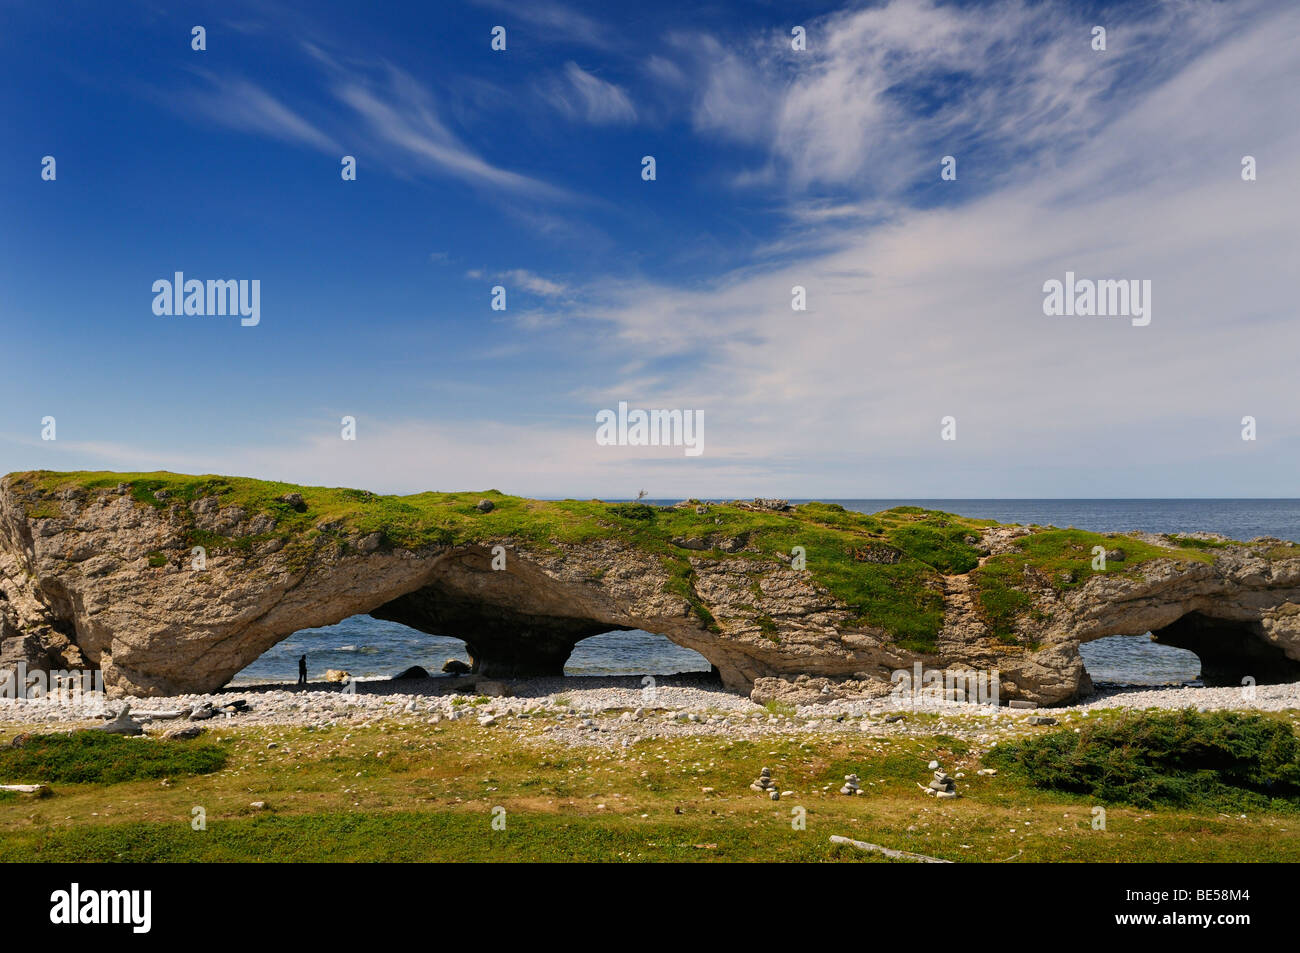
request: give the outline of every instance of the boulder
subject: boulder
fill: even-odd
[[[278,497],[278,501],[283,503],[299,513],[307,511],[307,506],[303,497],[300,493],[294,492],[290,492]]]
[[[199,737],[205,731],[202,727],[195,725],[190,725],[185,727],[168,729],[163,735],[163,739],[178,740],[187,740]]]
[[[128,736],[138,736],[144,734],[144,729],[142,724],[130,716],[130,705],[124,705],[118,714],[103,725],[93,730],[103,731],[107,733]]]
[[[195,706],[191,709],[189,716],[189,721],[200,721],[212,719],[218,714],[217,710],[208,702],[203,703]]]
[[[431,677],[428,671],[419,665],[414,665],[395,676],[394,675],[392,680],[397,681],[426,679]]]

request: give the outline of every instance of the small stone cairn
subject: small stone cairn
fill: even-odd
[[[767,793],[772,800],[779,800],[781,794],[771,776],[770,768],[764,767],[760,770],[760,775],[750,786],[752,790],[762,793]]]
[[[855,795],[863,793],[860,784],[860,778],[855,774],[849,774],[844,777],[845,784],[840,788],[840,793],[846,795]]]
[[[942,799],[958,797],[955,781],[941,769],[934,771],[932,779],[928,787],[923,788],[926,794]]]

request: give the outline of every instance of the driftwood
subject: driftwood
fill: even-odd
[[[894,859],[925,863],[952,863],[952,861],[914,853],[887,848],[882,846],[837,835],[833,835],[829,838],[831,843],[842,844],[866,851],[877,852]]]

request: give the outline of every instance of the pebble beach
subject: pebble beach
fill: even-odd
[[[774,706],[772,711],[702,675],[660,677],[652,688],[644,688],[639,677],[560,677],[474,684],[451,678],[357,680],[352,690],[330,683],[252,685],[210,693],[159,698],[105,699],[101,694],[69,699],[0,700],[0,726],[50,729],[84,727],[120,713],[125,704],[149,734],[158,734],[188,723],[196,710],[204,727],[294,726],[323,728],[412,720],[436,723],[466,720],[485,731],[518,731],[575,746],[624,747],[646,739],[719,734],[749,740],[771,735],[853,732],[884,736],[948,734],[983,746],[1051,719],[1061,723],[1108,709],[1175,709],[1265,711],[1300,710],[1300,683],[1256,686],[1252,699],[1237,687],[1103,687],[1077,704],[1038,709],[968,704],[900,706],[889,696],[866,699],[841,699],[793,708]]]

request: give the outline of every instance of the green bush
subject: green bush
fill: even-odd
[[[609,506],[609,513],[628,519],[645,521],[654,519],[656,515],[656,507],[641,503],[624,503]]]
[[[69,734],[30,735],[19,747],[0,747],[0,776],[18,783],[114,783],[144,779],[173,778],[212,773],[225,766],[228,754],[216,744],[198,741],[132,738],[95,731],[82,731]]]
[[[979,565],[979,555],[976,549],[964,541],[971,531],[965,527],[949,528],[934,528],[922,525],[901,527],[894,532],[892,539],[893,544],[915,558],[946,574],[965,574]]]
[[[1128,715],[1116,721],[1091,723],[1077,732],[1071,728],[997,746],[984,759],[990,764],[1023,775],[1034,786],[1085,795],[1105,803],[1125,803],[1143,807],[1162,805],[1210,810],[1273,809],[1300,809],[1300,743],[1289,724],[1263,716],[1224,712],[1201,714],[1189,709],[1173,713]]]

